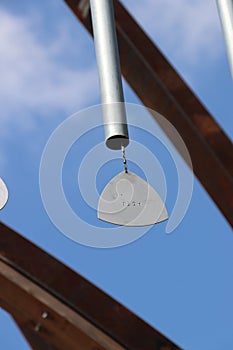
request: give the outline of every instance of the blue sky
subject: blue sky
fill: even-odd
[[[170,235],[165,234],[165,223],[156,225],[140,239],[129,245],[112,249],[96,249],[80,245],[70,240],[57,230],[48,217],[42,203],[39,188],[39,168],[42,152],[49,137],[56,127],[70,115],[85,108],[99,103],[99,89],[93,41],[61,0],[29,2],[25,0],[19,2],[2,0],[0,7],[0,102],[1,106],[0,123],[0,175],[7,184],[10,195],[9,203],[0,214],[1,220],[74,269],[128,307],[183,348],[193,350],[216,350],[224,348],[233,348],[233,305],[232,301],[233,287],[233,237],[230,227],[197,180],[195,180],[193,195],[187,214],[178,228]],[[137,2],[130,0],[122,1],[130,10],[171,61],[230,137],[232,137],[232,83],[219,23],[215,2],[210,0],[180,0],[170,1],[166,0]],[[74,145],[64,170],[64,186],[67,191],[67,197],[74,206],[78,203],[79,194],[74,191],[76,185],[74,179],[82,157],[95,140],[101,143],[104,133],[95,131],[95,137]],[[174,165],[169,157],[155,141],[144,140],[140,133],[134,137],[149,148],[156,149],[155,153],[164,169],[168,185],[167,206],[170,213],[176,196],[177,182]],[[8,316],[2,311],[0,315],[0,335],[1,347],[8,350],[24,350],[29,348]],[[97,185],[99,191],[108,180],[122,170],[122,164],[113,153],[113,160],[100,169]],[[125,97],[127,102],[140,103],[130,89],[124,82]],[[132,170],[143,176],[143,169],[129,161]],[[88,219],[88,208],[82,212],[84,219]]]

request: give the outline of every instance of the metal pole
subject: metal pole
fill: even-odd
[[[126,147],[129,142],[128,130],[126,117],[120,67],[118,47],[115,27],[113,3],[112,0],[90,0],[96,55],[99,77],[102,105],[103,118],[105,134],[105,141],[108,148],[115,149],[121,149],[122,146]]]
[[[225,39],[225,43],[227,51],[229,63],[231,71],[232,77],[233,79],[233,0],[217,0],[217,4],[220,18],[224,35]]]

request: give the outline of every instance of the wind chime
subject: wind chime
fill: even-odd
[[[121,150],[123,159],[124,171],[120,173],[111,180],[104,189],[99,199],[98,208],[98,218],[104,221],[119,225],[130,226],[142,226],[151,225],[166,220],[168,217],[167,211],[163,202],[159,195],[150,185],[137,175],[128,170],[125,149],[129,143],[129,138],[128,129],[122,84],[115,24],[113,4],[112,0],[90,0],[96,56],[98,69],[100,89],[102,105],[102,113],[105,135],[105,142],[107,147],[113,150]]]

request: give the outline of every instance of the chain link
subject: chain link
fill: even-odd
[[[125,173],[129,173],[128,172],[127,162],[125,152],[125,148],[122,144],[121,148],[122,152],[122,156],[123,160],[124,168]]]

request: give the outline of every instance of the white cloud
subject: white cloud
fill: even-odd
[[[58,28],[58,37],[59,44],[51,43],[51,46],[40,41],[33,30],[34,21],[32,17],[21,17],[13,15],[0,8],[0,103],[1,107],[0,122],[0,135],[1,141],[14,127],[25,128],[31,128],[33,124],[33,117],[37,118],[42,116],[46,117],[53,112],[59,112],[64,113],[64,117],[88,104],[98,96],[98,83],[95,65],[93,61],[93,67],[85,68],[73,68],[59,62],[59,54],[64,56],[64,52],[67,48],[66,36],[60,36],[60,28]],[[85,54],[83,54],[83,60],[85,60]],[[38,23],[38,17],[35,22]]]
[[[216,5],[214,0],[146,0],[142,1],[128,0],[123,0],[124,3],[130,10],[141,24],[159,45],[162,48],[171,56],[179,60],[189,60],[190,64],[199,64],[205,58],[212,60],[216,59],[223,52],[220,23],[218,17]]]

